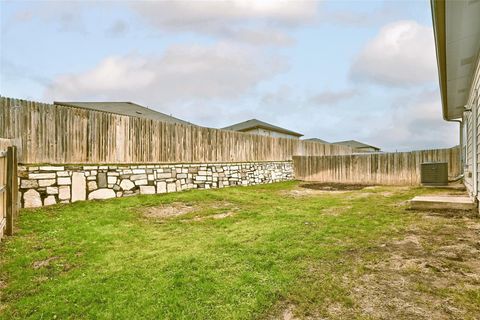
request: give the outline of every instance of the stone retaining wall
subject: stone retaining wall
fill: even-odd
[[[23,166],[19,166],[19,188],[22,207],[38,207],[60,203],[68,203],[83,200],[104,199],[142,194],[149,194],[173,192],[191,189],[206,189],[240,185],[251,185],[289,180],[293,179],[293,168],[291,160],[283,162],[269,162],[209,164],[133,165],[75,165]]]

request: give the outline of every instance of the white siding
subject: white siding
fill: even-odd
[[[464,181],[466,186],[470,193],[473,193],[473,139],[472,120],[471,113],[465,113],[463,121],[466,128],[466,135],[463,142],[466,147],[466,156],[464,166],[464,172],[465,176]]]
[[[477,189],[476,187],[477,193],[477,199],[479,195],[480,185],[480,60],[477,61],[477,66],[475,75],[473,79],[472,90],[471,88],[468,104],[472,108],[472,114],[474,114],[477,116],[476,122],[477,128],[477,146],[476,150],[477,152],[476,157],[477,169],[476,167],[477,177]],[[473,110],[477,112],[473,113]]]
[[[475,196],[478,198],[479,194],[478,190],[480,190],[480,144],[480,100],[479,96],[480,92],[480,61],[477,61],[476,72],[471,86],[467,105],[467,107],[473,111],[464,113],[464,126],[466,126],[466,135],[464,138],[464,143],[466,146],[466,155],[464,171],[465,175],[465,184],[469,192],[473,194],[475,189],[474,186],[474,159],[476,156],[477,170],[477,191]],[[475,140],[474,138],[475,130],[476,132],[476,153],[474,156],[475,149],[473,144]],[[472,118],[476,115],[477,119]],[[474,125],[476,125],[476,130],[474,129]]]

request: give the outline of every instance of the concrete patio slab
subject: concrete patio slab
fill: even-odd
[[[448,195],[450,196],[417,196],[410,200],[410,205],[411,209],[418,209],[423,210],[430,209],[453,210],[473,210],[477,207],[473,199],[467,196]]]

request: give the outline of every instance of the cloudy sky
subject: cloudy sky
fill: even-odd
[[[231,1],[163,1],[153,2],[125,1],[79,2],[1,1],[0,95],[42,101],[133,101],[200,125],[219,128],[252,118],[256,118],[305,134],[305,138],[316,137],[330,141],[355,139],[379,146],[386,150],[401,150],[454,146],[458,140],[458,125],[442,121],[429,1],[400,2],[330,1],[235,0]]]

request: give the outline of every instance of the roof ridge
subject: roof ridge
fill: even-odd
[[[54,105],[62,106],[92,110],[127,116],[131,116],[144,118],[157,120],[167,122],[176,122],[191,125],[195,125],[190,122],[173,116],[144,105],[129,101],[53,101]]]

